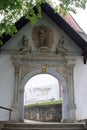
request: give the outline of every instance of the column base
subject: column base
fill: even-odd
[[[63,119],[62,118],[61,123],[74,123],[75,121],[76,120],[68,119]]]
[[[12,107],[11,117],[11,121],[19,121],[19,108],[17,104],[14,104]]]

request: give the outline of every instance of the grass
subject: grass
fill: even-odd
[[[51,105],[56,104],[54,105],[59,104],[63,103],[62,102],[62,100],[54,100],[56,101],[52,101],[40,103],[33,104],[29,104],[23,105],[27,107],[28,106],[40,106]]]

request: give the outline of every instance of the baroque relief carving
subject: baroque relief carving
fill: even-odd
[[[33,70],[36,68],[32,67],[29,67],[28,65],[26,66],[22,66],[20,70],[20,81],[22,81],[25,76]]]
[[[58,44],[56,48],[56,54],[60,53],[60,54],[64,55],[68,53],[68,50],[64,48],[64,44],[65,40],[64,36],[63,36],[59,39]]]
[[[46,50],[49,49],[47,50],[51,49],[52,45],[54,42],[53,37],[53,33],[52,29],[43,25],[38,26],[34,27],[32,33],[32,37],[34,44],[37,50],[38,49],[44,49]]]
[[[20,71],[20,80],[21,80],[30,72],[30,68],[27,66],[21,66]]]
[[[29,42],[27,37],[24,35],[22,39],[23,46],[22,47],[19,51],[19,54],[29,54],[31,51],[31,47],[29,46]]]

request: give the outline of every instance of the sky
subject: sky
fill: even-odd
[[[76,8],[77,12],[76,14],[70,12],[70,13],[74,19],[75,19],[78,24],[87,35],[87,17],[86,19],[87,13],[87,5],[85,10],[81,9],[77,9]],[[56,3],[57,3],[58,0],[51,0]]]
[[[59,89],[59,85],[58,81],[54,76],[47,74],[39,74],[34,76],[26,83],[25,87],[24,102],[24,104],[30,103],[29,104],[33,103],[37,103],[39,101],[44,102],[42,101],[47,101],[54,98],[55,100],[59,100],[60,98]]]
[[[29,87],[31,88],[32,86],[33,88],[38,87],[42,87],[52,85],[58,85],[58,80],[54,77],[48,74],[39,74],[37,75],[32,77],[29,81],[28,83],[27,81],[26,87],[30,86]]]
[[[87,13],[87,9],[83,10],[84,9],[77,9],[77,14],[75,14],[71,13],[71,14],[78,24],[83,30],[87,35],[87,18],[86,17]]]

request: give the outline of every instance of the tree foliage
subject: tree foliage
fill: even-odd
[[[33,24],[37,22],[37,21],[41,16],[41,4],[47,2],[53,6],[55,4],[51,1],[53,0],[0,0],[0,15],[1,19],[0,24],[0,36],[4,33],[13,36],[17,31],[16,26],[15,28],[14,24],[19,18],[23,16],[27,19]],[[60,13],[62,9],[63,10],[65,14],[68,11],[73,11],[74,13],[76,12],[76,8],[81,8],[85,9],[86,7],[87,0],[57,0],[59,1],[59,5],[55,6],[55,10],[59,13]],[[37,15],[34,11],[34,6],[35,6],[37,10]]]
[[[60,0],[61,2],[60,3],[60,7],[67,12],[67,11],[71,11],[75,13],[76,13],[76,8],[80,8],[85,9],[86,7],[87,0]]]

